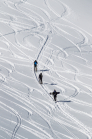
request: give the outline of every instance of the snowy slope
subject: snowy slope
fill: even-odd
[[[0,3],[0,139],[92,139],[92,27],[91,23],[92,7],[92,0],[24,0],[1,0]],[[55,89],[61,93],[57,97],[57,103],[53,102],[53,97],[48,94]],[[33,63],[36,58],[38,62],[38,69],[37,73],[34,73]],[[42,72],[43,74],[43,83],[41,86],[38,81],[38,75]]]

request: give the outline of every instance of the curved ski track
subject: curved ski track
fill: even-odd
[[[92,139],[92,72],[92,54],[91,39],[92,35],[75,24],[74,24],[65,18],[71,14],[71,9],[63,1],[59,0],[40,0],[39,3],[35,0],[11,0],[2,0],[0,3],[0,46],[0,138],[5,139],[70,139]],[[57,97],[57,103],[54,102],[52,97],[48,94],[55,89],[61,93]],[[38,62],[38,71],[34,74],[33,67],[33,63],[36,58]],[[43,74],[43,84],[39,85],[38,76],[41,71]]]

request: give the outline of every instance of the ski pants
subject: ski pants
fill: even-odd
[[[34,65],[34,72],[37,72],[37,65]]]

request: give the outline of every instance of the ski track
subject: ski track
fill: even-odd
[[[70,15],[71,9],[64,3],[59,0],[41,0],[41,4],[37,4],[37,0],[32,1],[26,0],[21,0],[16,2],[15,0],[4,0],[1,2],[0,17],[0,31],[0,96],[0,138],[5,139],[27,139],[31,138],[34,139],[38,138],[43,139],[81,139],[92,138],[92,127],[90,123],[92,122],[92,89],[91,85],[92,81],[91,79],[92,75],[92,63],[88,56],[92,50],[91,44],[88,36],[92,37],[92,35],[66,19],[66,16]],[[54,102],[52,97],[49,93],[55,89],[61,92],[60,93],[57,98],[58,99],[57,103]],[[36,58],[38,62],[38,72],[34,73],[33,68],[34,70],[33,63]],[[39,84],[38,77],[40,70],[43,74],[43,84],[41,85]],[[89,125],[78,116],[81,115],[89,121]],[[53,6],[55,2],[62,10],[61,12]],[[65,24],[57,21],[64,21]],[[84,98],[86,94],[87,99]],[[59,38],[60,42],[56,39]],[[2,29],[5,27],[5,30]],[[86,107],[86,110],[83,109]],[[88,46],[88,50],[86,49]]]

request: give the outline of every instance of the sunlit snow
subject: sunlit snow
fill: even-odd
[[[92,139],[92,19],[92,0],[0,0],[0,139]],[[54,89],[61,93],[57,95],[57,102],[55,103],[52,96],[48,93],[53,92]],[[34,73],[34,62],[37,58],[38,64],[38,71]],[[39,80],[38,77],[41,72],[43,75],[43,84],[39,84]]]

